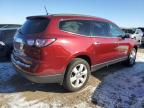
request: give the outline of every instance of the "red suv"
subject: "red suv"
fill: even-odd
[[[133,66],[135,63],[137,49],[137,45],[135,41],[131,39],[115,24],[108,20],[100,18],[90,16],[80,15],[56,14],[58,15],[39,16],[35,16],[27,17],[27,20],[21,28],[16,34],[14,38],[14,50],[12,56],[11,56],[14,67],[28,79],[34,82],[39,83],[58,83],[62,84],[70,91],[76,91],[80,89],[85,85],[88,80],[90,73],[95,71],[100,68],[122,61],[125,61],[126,65]]]

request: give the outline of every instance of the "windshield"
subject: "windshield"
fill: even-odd
[[[36,18],[32,19],[27,19],[27,20],[23,25],[20,30],[21,33],[24,34],[29,34],[40,33],[44,31],[47,27],[50,21],[49,19],[45,18]]]

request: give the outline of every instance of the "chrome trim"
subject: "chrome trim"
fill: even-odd
[[[78,35],[84,37],[91,37],[93,36],[89,36],[80,34],[67,31],[58,29],[60,30],[60,31],[71,34],[72,35]]]
[[[94,65],[91,66],[91,70],[92,72],[104,67],[107,66],[117,63],[122,61],[127,60],[128,56],[123,57],[118,59],[111,60],[103,63],[101,63]]]
[[[65,19],[61,18],[58,22],[57,26],[58,30],[59,30],[66,33],[77,35],[86,37],[97,38],[122,38],[120,37],[116,37],[102,36],[93,36],[92,37],[91,32],[89,36],[87,35],[80,34],[71,32],[69,31],[61,30],[59,27],[60,22],[63,21],[76,20],[90,21],[94,21],[101,22],[110,23],[114,24],[112,22],[102,21],[93,20],[89,19],[83,19],[73,18],[69,18]]]
[[[11,59],[13,64],[15,65],[19,65],[27,68],[30,68],[31,65],[26,64],[19,61],[16,61],[13,56],[14,55],[11,55]]]

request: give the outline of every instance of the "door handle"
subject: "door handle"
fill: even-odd
[[[99,42],[94,42],[94,45],[98,45],[102,43]]]
[[[118,44],[120,42],[115,42],[113,43]]]

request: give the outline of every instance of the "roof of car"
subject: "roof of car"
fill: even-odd
[[[0,29],[6,28],[4,29],[9,28],[18,28],[22,26],[18,24],[0,24]]]
[[[96,20],[108,22],[112,22],[108,20],[103,18],[93,16],[89,15],[77,14],[48,14],[50,15],[46,15],[32,16],[26,18],[40,17],[55,17],[68,18],[75,18],[73,17],[80,18],[84,18],[92,20]]]

